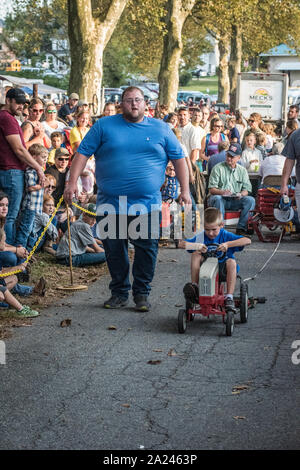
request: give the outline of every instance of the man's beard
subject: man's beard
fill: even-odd
[[[134,123],[140,121],[144,116],[144,111],[140,111],[136,116],[132,116],[132,114],[127,112],[123,110],[123,115],[126,120]],[[134,109],[133,111],[135,111]]]

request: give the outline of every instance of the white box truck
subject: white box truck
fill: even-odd
[[[237,91],[237,109],[240,109],[244,117],[248,119],[251,113],[256,112],[260,114],[265,122],[269,122],[276,123],[282,126],[285,125],[287,119],[288,95],[288,75],[284,73],[271,73],[249,72],[242,72],[238,74]]]

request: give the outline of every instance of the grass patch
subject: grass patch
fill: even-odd
[[[198,91],[212,95],[217,95],[218,93],[218,78],[217,76],[213,76],[211,77],[205,77],[191,80],[187,86],[180,87],[180,90],[194,91]]]
[[[54,257],[46,253],[40,253],[36,256],[36,260],[31,265],[31,281],[25,285],[33,285],[42,277],[46,278],[47,288],[45,296],[41,297],[34,294],[27,297],[22,297],[16,296],[21,303],[29,306],[41,312],[45,308],[57,303],[58,300],[73,294],[73,292],[68,291],[58,290],[56,286],[70,285],[70,271],[69,267],[57,264]],[[26,326],[31,326],[34,319],[29,319],[19,318],[15,310],[11,309],[4,309],[0,308],[0,339],[4,339],[12,335],[12,328]],[[87,285],[96,281],[103,275],[108,274],[106,262],[100,265],[81,268],[73,267],[73,278],[74,284]]]

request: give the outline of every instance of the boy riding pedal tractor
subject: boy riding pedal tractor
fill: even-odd
[[[183,291],[187,302],[191,304],[198,304],[199,300],[199,275],[200,267],[206,258],[205,254],[212,249],[221,252],[218,258],[219,275],[221,283],[226,281],[227,287],[227,292],[225,296],[225,310],[235,310],[235,304],[233,298],[235,288],[237,273],[237,264],[234,256],[234,252],[243,250],[244,246],[250,245],[251,241],[249,238],[231,233],[225,230],[222,215],[219,209],[212,207],[208,207],[204,212],[204,232],[199,233],[193,238],[179,243],[179,247],[184,248],[192,253],[191,260],[191,281],[185,285]]]

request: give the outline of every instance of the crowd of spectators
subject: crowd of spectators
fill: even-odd
[[[18,284],[30,277],[29,268],[24,262],[47,224],[62,196],[68,180],[68,172],[73,156],[92,125],[89,105],[75,93],[71,93],[67,102],[61,106],[35,98],[29,100],[21,89],[10,89],[6,96],[6,103],[0,111],[0,230],[0,272],[20,265],[23,272],[18,279],[0,278],[0,283],[5,288],[1,290],[0,301],[7,298],[6,289],[21,295],[29,295],[34,292],[45,294],[45,283],[43,279],[34,287]],[[232,146],[242,150],[238,163],[249,173],[256,172],[262,175],[266,167],[270,172],[270,165],[263,163],[268,159],[280,163],[271,165],[273,172],[282,169],[284,157],[277,158],[282,148],[277,142],[286,143],[290,136],[299,126],[297,105],[290,107],[287,125],[281,137],[277,134],[274,126],[264,122],[258,113],[252,113],[246,120],[238,109],[230,114],[217,114],[213,106],[203,103],[201,107],[180,105],[170,113],[167,106],[158,103],[154,110],[147,104],[145,116],[163,120],[171,127],[181,143],[189,171],[190,187],[193,204],[203,202],[206,198],[210,185],[205,175],[210,177],[216,166],[225,162],[230,148],[232,154],[237,155]],[[70,264],[68,241],[66,234],[68,213],[71,221],[72,244],[72,255],[76,266],[104,263],[105,256],[101,241],[97,239],[94,228],[96,220],[94,215],[97,189],[95,178],[95,160],[92,155],[79,179],[77,204],[88,210],[86,214],[73,207],[67,207],[62,203],[37,248],[53,255],[60,264]],[[166,181],[162,188],[163,199],[176,199],[179,190],[172,164],[167,166]],[[102,114],[99,118],[111,116],[123,112],[118,104],[109,102],[105,104]],[[19,312],[24,306],[18,306]]]

